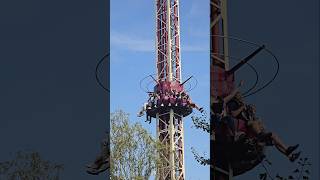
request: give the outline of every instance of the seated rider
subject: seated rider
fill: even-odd
[[[144,103],[142,107],[141,108],[141,109],[137,114],[138,117],[142,117],[146,111],[148,106],[148,103]]]
[[[227,105],[234,97],[238,91],[238,88],[242,86],[243,85],[243,81],[240,81],[238,87],[234,88],[232,92],[228,95],[223,98],[219,96],[217,97],[216,97],[211,106],[211,113],[212,111],[211,117],[212,121],[213,119],[214,127],[223,124],[227,125],[228,133],[230,136],[234,136],[235,129],[234,120],[231,116],[227,114],[225,108],[226,110]],[[214,128],[217,130],[220,128]]]
[[[247,121],[252,121],[256,119],[257,118],[256,115],[256,109],[255,105],[251,104],[247,105],[246,104],[245,112],[243,114],[245,117]]]
[[[246,106],[243,99],[241,92],[237,91],[234,96],[227,104],[228,113],[233,117],[237,119],[248,120],[246,116],[245,115]]]
[[[148,103],[144,103],[141,109],[137,114],[138,117],[142,117],[143,116],[145,112],[147,112],[146,115],[146,121],[144,122],[149,122],[150,125],[152,118],[152,117],[148,115],[148,112],[147,111],[152,108],[151,107],[149,104],[149,101]]]
[[[292,153],[298,148],[299,144],[296,145],[287,147],[280,139],[275,133],[267,132],[266,131],[264,126],[261,120],[258,119],[255,114],[256,110],[254,105],[245,105],[241,93],[237,92],[233,100],[229,102],[228,107],[229,110],[231,115],[239,121],[245,121],[248,130],[246,133],[247,136],[250,136],[251,133],[255,139],[256,138],[261,145],[271,146],[273,145],[283,154],[288,157],[290,161],[294,161],[300,156],[300,152],[296,153]]]
[[[203,108],[198,106],[198,105],[193,102],[192,101],[189,95],[184,96],[186,97],[187,104],[192,108],[194,108],[201,112],[202,114],[204,111],[204,109]]]
[[[154,108],[155,102],[156,97],[154,92],[148,92],[148,96],[149,96],[147,103],[148,101],[147,109],[152,109],[153,106]]]
[[[276,147],[278,151],[285,155],[289,160],[293,162],[294,161],[298,158],[299,158],[301,152],[296,153],[292,153],[298,148],[299,144],[292,146],[287,147],[276,134],[271,132],[267,132],[264,125],[262,121],[258,119],[256,119],[254,120],[249,122],[248,125],[249,130],[254,134],[258,141],[258,143],[261,143],[261,145],[271,146],[273,145]]]

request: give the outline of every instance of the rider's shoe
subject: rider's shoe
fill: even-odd
[[[299,147],[299,144],[297,144],[293,146],[289,146],[286,151],[286,154],[289,155],[295,150]]]
[[[292,154],[289,158],[290,161],[293,162],[297,159],[298,159],[301,153],[302,152],[300,152]]]

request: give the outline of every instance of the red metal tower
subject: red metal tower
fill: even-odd
[[[155,87],[155,91],[164,93],[171,90],[182,91],[184,86],[180,86],[181,80],[180,42],[179,4],[179,0],[156,0],[156,41],[157,63],[157,81],[160,83]],[[160,156],[167,161],[160,169],[158,169],[157,175],[160,180],[181,180],[185,179],[184,156],[184,140],[183,115],[180,109],[175,109],[168,107],[158,109],[156,114],[157,122],[157,133],[159,141],[165,146],[164,150],[160,152]]]
[[[181,74],[181,61],[180,34],[179,11],[179,0],[156,0],[156,61],[157,76],[154,80],[156,84],[152,93],[156,97],[152,100],[148,100],[147,116],[156,118],[157,126],[157,136],[163,147],[159,154],[160,158],[165,161],[157,168],[157,179],[164,180],[185,180],[184,153],[184,136],[183,117],[187,116],[191,113],[194,106],[189,97],[184,89]]]
[[[233,75],[228,77],[227,72],[229,70],[228,47],[228,39],[224,38],[228,36],[227,21],[227,0],[210,0],[210,85],[210,104],[216,101],[218,96],[222,97],[231,91],[233,87],[234,82]],[[215,148],[215,134],[211,130],[210,139],[210,157],[211,161],[210,172],[210,180],[223,180],[232,179],[233,174],[232,169],[228,163],[222,165],[220,164],[218,165],[216,161],[218,154],[216,154]],[[212,118],[211,120],[211,125],[213,125]]]
[[[230,93],[234,88],[234,73],[249,61],[257,54],[264,49],[264,45],[260,47],[233,67],[229,68],[228,36],[227,17],[227,0],[210,0],[210,103],[211,105],[218,101],[218,97],[224,97],[230,94]],[[233,155],[229,153],[233,150],[231,150],[229,144],[225,142],[221,143],[216,141],[216,135],[214,131],[211,131],[210,138],[210,160],[211,158],[210,177],[211,180],[230,180],[234,176],[241,174],[251,169],[261,161],[258,157],[251,162],[245,161],[235,161],[229,156]],[[213,128],[213,119],[211,119],[211,125]],[[226,106],[223,111],[226,111]]]

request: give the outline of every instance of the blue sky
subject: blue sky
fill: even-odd
[[[111,53],[111,84],[111,112],[118,109],[122,109],[130,114],[130,119],[134,122],[140,122],[154,135],[156,128],[155,120],[150,125],[144,122],[145,117],[137,118],[136,115],[141,106],[147,99],[147,95],[144,91],[140,89],[139,81],[147,75],[156,73],[155,64],[155,12],[154,1],[146,0],[127,0],[119,1],[113,0],[111,3],[111,20],[110,31]],[[209,56],[208,52],[209,48],[209,3],[205,0],[188,0],[180,2],[181,43],[182,55],[182,78],[185,79],[192,75],[197,79],[198,83],[197,87],[190,94],[194,102],[208,109],[209,99]],[[190,180],[209,179],[209,168],[198,164],[194,159],[190,148],[195,146],[199,153],[209,153],[209,139],[208,134],[194,128],[190,116],[185,119],[185,157],[186,179]]]

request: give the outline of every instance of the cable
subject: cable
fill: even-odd
[[[145,85],[147,87],[143,87],[143,82],[148,78],[152,78],[149,76],[157,75],[155,74],[151,74],[149,75],[148,75],[141,79],[139,83],[140,87],[140,89],[146,92],[146,93],[150,92],[149,87],[148,86],[153,82],[154,82],[153,78],[152,80],[147,82]]]
[[[244,97],[245,96],[251,91],[256,88],[257,85],[259,81],[259,75],[257,71],[254,66],[249,63],[247,63],[250,68],[254,71],[256,76],[256,80],[253,86],[243,93]]]
[[[279,74],[280,64],[277,58],[270,50],[266,49],[266,51],[267,51],[273,56],[275,61],[276,61],[277,65],[277,69],[272,79],[265,84],[265,85],[251,93],[244,96],[245,97],[247,97],[255,94],[262,90],[271,84],[275,79],[278,75]]]
[[[196,88],[198,84],[198,80],[194,77],[190,78],[195,80],[195,85],[192,87],[191,81],[190,83],[186,83],[189,84],[189,87],[184,91],[189,92]]]
[[[261,87],[254,91],[250,93],[245,95],[244,97],[248,97],[257,93],[265,88],[271,84],[275,79],[278,75],[279,73],[280,65],[279,61],[275,55],[269,49],[265,48],[263,49],[272,56],[275,61],[277,65],[277,67],[276,71],[271,79]],[[253,45],[258,47],[262,47],[259,44],[249,41],[241,39],[236,37],[230,36],[215,35],[211,35],[211,36],[224,38],[236,40],[242,42]]]
[[[153,91],[149,89],[151,88],[149,88],[152,83],[153,85],[154,81],[155,80],[151,80],[147,82],[145,86],[145,89],[148,91],[145,91],[146,93],[151,92]]]
[[[102,82],[101,83],[100,79],[98,75],[98,72],[99,68],[103,61],[105,61],[107,58],[108,57],[110,56],[110,53],[106,53],[99,61],[96,66],[95,71],[95,77],[97,82],[101,88],[102,88],[106,91],[110,93],[110,90],[104,86]]]

